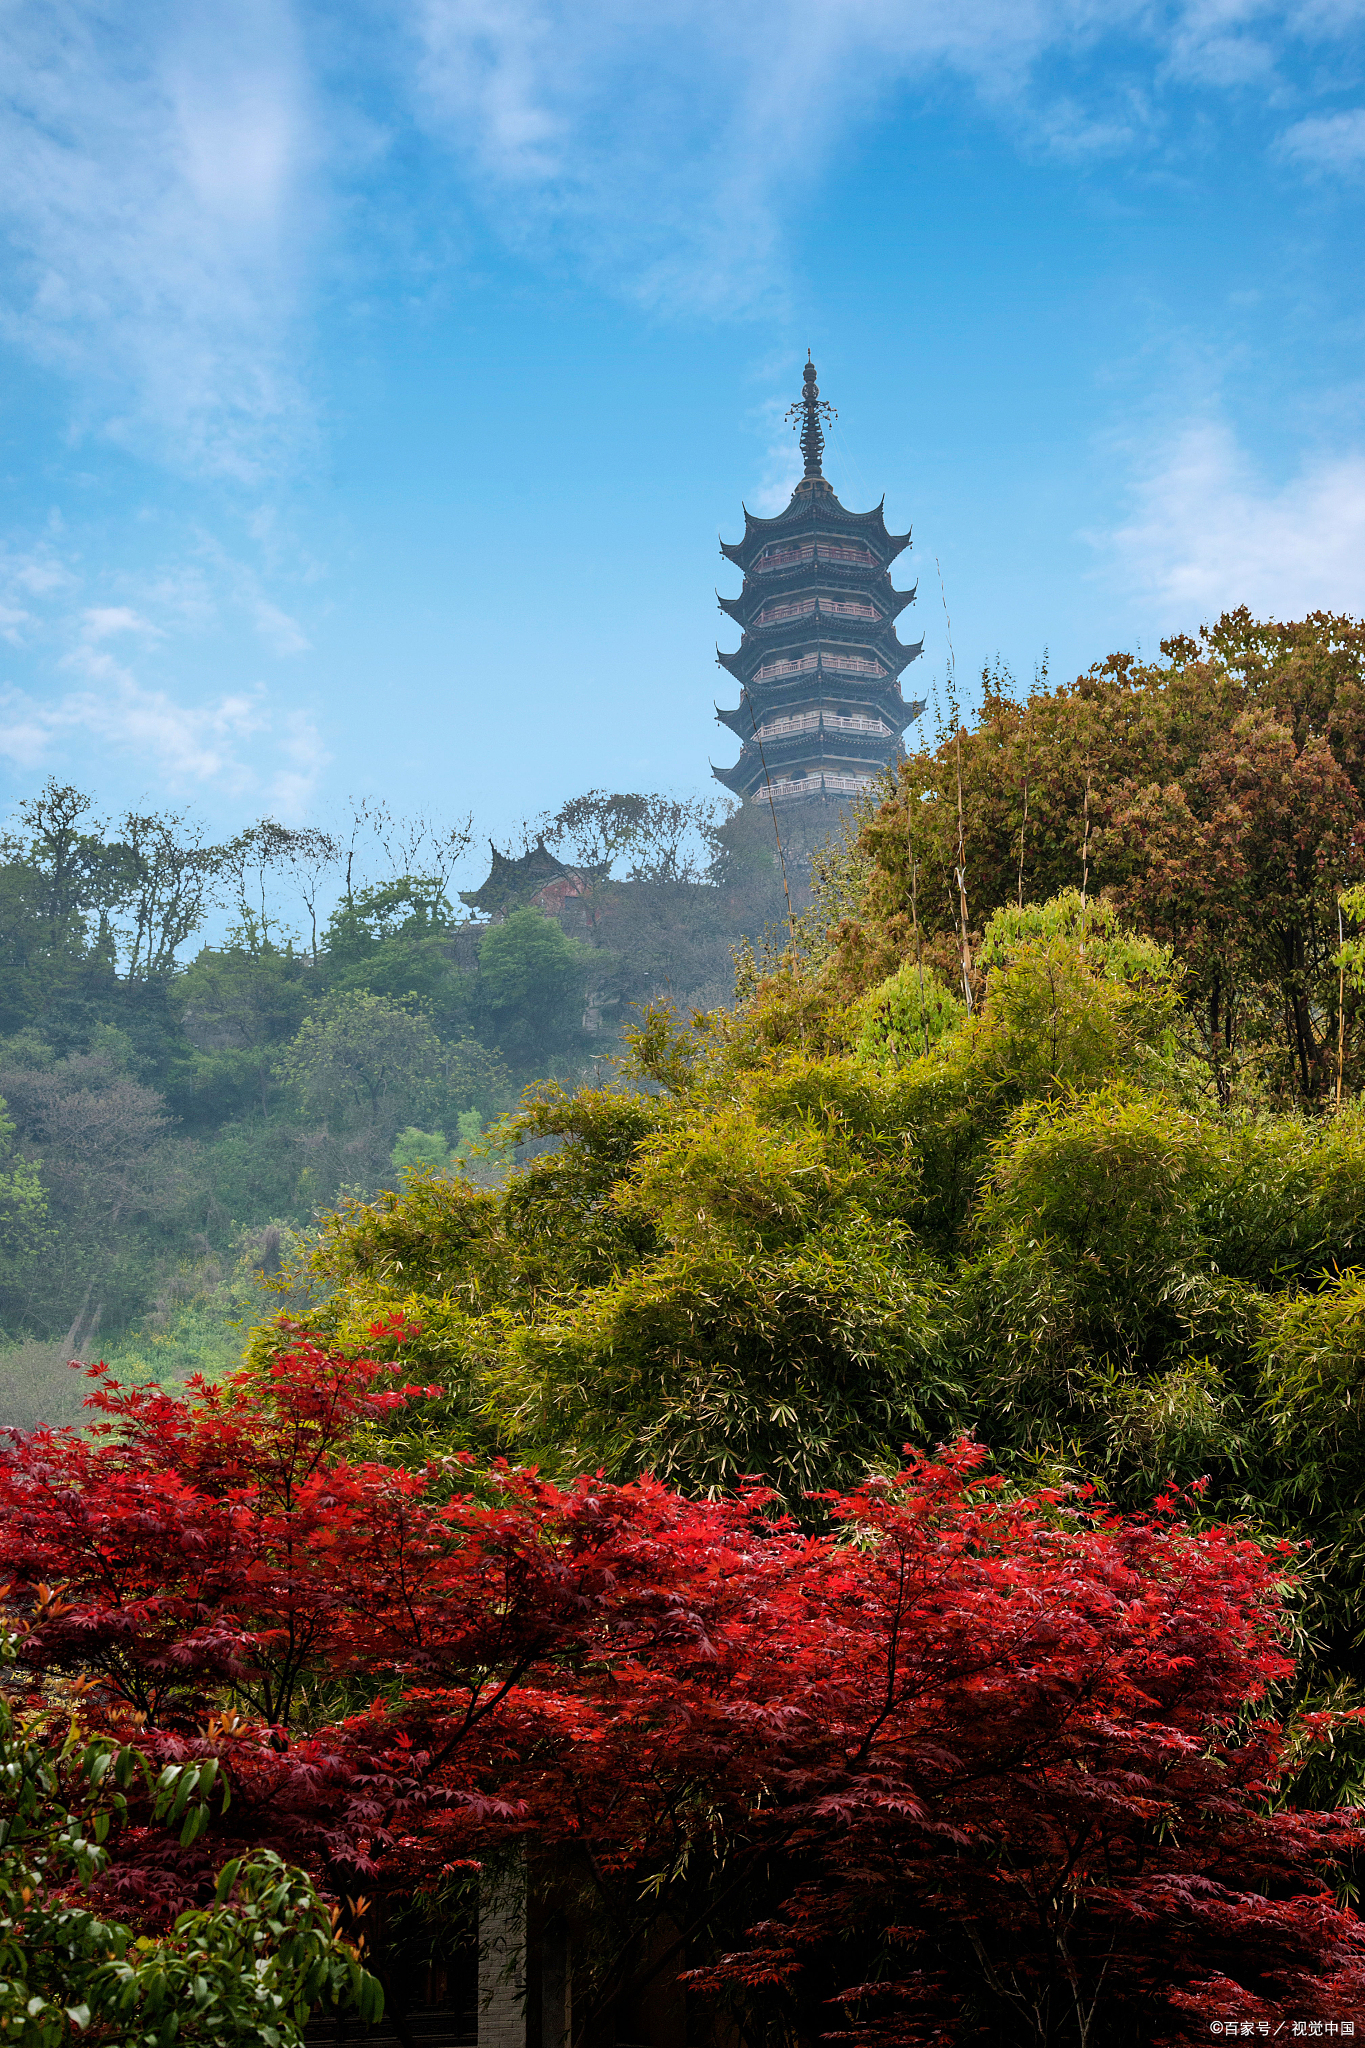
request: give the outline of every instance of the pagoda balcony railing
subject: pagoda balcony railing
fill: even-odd
[[[884,616],[874,605],[862,600],[840,600],[811,597],[765,605],[753,622],[756,629],[792,619],[820,614],[841,617],[850,617],[880,622]]]
[[[783,716],[765,721],[758,729],[759,740],[819,729],[822,723],[826,729],[865,733],[886,737],[895,737],[893,729],[879,720],[857,715],[845,715],[818,710],[810,712]]]
[[[802,545],[768,550],[753,563],[751,573],[764,574],[794,565],[814,562],[814,542]]]
[[[820,713],[816,712],[797,714],[766,720],[758,729],[758,736],[760,740],[792,733],[819,729]]]
[[[895,737],[894,729],[880,720],[857,715],[847,715],[824,713],[825,728],[851,731],[872,733],[888,737]]]
[[[826,789],[842,793],[861,793],[875,786],[879,776],[861,776],[826,772],[823,779]]]
[[[881,663],[869,658],[836,652],[825,652],[823,659],[823,668],[826,672],[883,678],[889,673]],[[782,657],[765,662],[755,672],[754,681],[759,681],[813,671],[821,662],[821,653],[817,651],[798,657]]]
[[[821,542],[817,544],[818,559],[831,562],[844,563],[865,567],[881,567],[879,560],[870,550],[860,546]]]
[[[812,671],[817,667],[819,660],[818,652],[794,658],[779,658],[766,662],[756,671],[755,680],[760,681],[770,678]]]
[[[878,777],[826,773],[776,779],[756,785],[751,801],[766,801],[769,791],[776,803],[817,795],[823,790],[840,794],[859,794],[875,786]]]
[[[754,561],[751,573],[765,574],[797,564],[812,562],[816,559],[874,569],[882,566],[878,557],[865,547],[821,541],[770,549]]]
[[[847,673],[867,676],[884,677],[888,672],[880,662],[867,658],[842,654],[828,654],[824,656],[823,666],[826,672]]]

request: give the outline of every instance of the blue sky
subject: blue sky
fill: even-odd
[[[11,0],[1,10],[0,798],[12,803],[53,772],[116,807],[143,798],[195,807],[218,832],[261,814],[327,821],[352,793],[463,813],[492,835],[590,785],[701,791],[735,746],[711,715],[730,684],[714,666],[716,585],[734,587],[715,538],[782,504],[799,468],[785,413],[809,345],[840,417],[826,469],[845,501],[915,528],[917,692],[944,676],[946,594],[960,678],[998,656],[1027,679],[1047,648],[1054,677],[1245,602],[1262,613],[1365,609],[1365,0],[1186,0],[577,0],[386,0],[326,8],[289,0],[140,0],[138,7]]]

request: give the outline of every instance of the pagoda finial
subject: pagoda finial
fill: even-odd
[[[809,352],[803,375],[803,391],[801,399],[788,409],[787,419],[800,428],[800,445],[805,463],[804,479],[823,481],[822,458],[825,442],[822,419],[837,419],[837,413],[830,403],[820,398],[815,368]]]

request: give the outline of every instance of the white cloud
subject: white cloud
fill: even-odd
[[[1348,176],[1365,172],[1365,107],[1332,115],[1306,118],[1285,131],[1276,143],[1276,154],[1305,171]]]
[[[81,669],[87,683],[43,704],[20,691],[0,691],[0,752],[25,771],[40,770],[55,758],[65,760],[94,744],[102,755],[132,756],[156,785],[176,797],[207,788],[217,795],[257,795],[287,817],[305,813],[328,757],[312,719],[305,711],[274,709],[262,688],[227,692],[203,704],[180,702],[166,690],[147,687],[100,648],[91,648],[68,664]]]
[[[413,241],[444,233],[448,207],[389,167],[388,145],[414,125],[440,140],[503,231],[555,265],[570,260],[648,303],[735,311],[780,287],[783,228],[837,148],[896,97],[964,88],[990,107],[1025,147],[1074,160],[1181,147],[1190,122],[1172,118],[1171,92],[1196,86],[1206,127],[1212,87],[1278,99],[1288,56],[1352,37],[1363,0],[920,0],[468,0],[359,0],[339,14],[312,0],[151,0],[119,11],[94,0],[9,0],[0,15],[6,90],[0,106],[0,230],[11,255],[0,291],[0,332],[76,383],[80,427],[186,470],[248,479],[275,469],[309,432],[307,324],[316,309],[320,257],[344,231],[370,240],[365,266],[406,264]],[[1308,114],[1281,142],[1286,159],[1306,167],[1355,162],[1354,116]],[[332,186],[343,173],[372,182],[355,207],[338,203]]]
[[[0,547],[0,637],[14,647],[23,646],[34,628],[41,625],[40,608],[44,600],[71,587],[75,580],[69,566],[45,543],[33,549],[17,553]]]
[[[1223,423],[1193,423],[1170,442],[1136,480],[1132,518],[1098,543],[1114,581],[1159,608],[1164,626],[1188,628],[1244,603],[1254,612],[1288,619],[1319,609],[1365,614],[1365,452],[1315,457],[1283,484],[1262,476]]]
[[[445,141],[523,239],[553,237],[561,255],[566,236],[599,272],[627,281],[646,302],[688,301],[719,311],[762,295],[772,284],[781,221],[822,170],[837,136],[907,84],[945,68],[960,70],[998,96],[1009,92],[1037,52],[1059,33],[1084,34],[1101,17],[1098,0],[961,0],[958,5],[895,0],[757,0],[739,10],[718,0],[602,0],[590,9],[573,0],[426,0],[414,15],[420,44],[417,78],[418,117]],[[1114,0],[1110,12],[1128,13],[1139,0]]]
[[[1283,27],[1282,11],[1259,0],[1189,0],[1176,14],[1164,63],[1169,74],[1195,83],[1227,88],[1265,82],[1273,78],[1276,64],[1276,45]]]
[[[544,237],[561,257],[566,239],[605,271],[627,278],[642,299],[729,308],[771,287],[782,224],[823,169],[833,146],[891,98],[963,83],[1006,122],[1023,145],[1075,160],[1157,146],[1177,148],[1189,125],[1157,102],[1174,89],[1207,87],[1277,95],[1287,54],[1350,34],[1361,0],[1329,0],[1290,11],[1268,0],[900,0],[652,0],[597,0],[424,0],[415,10],[418,115],[498,199],[500,215],[524,238]]]
[[[250,794],[288,818],[305,813],[328,757],[311,714],[285,702],[262,682],[209,695],[186,682],[201,665],[196,644],[211,634],[217,644],[245,628],[279,657],[295,656],[309,645],[298,623],[264,594],[253,571],[201,537],[198,561],[174,563],[137,580],[87,570],[77,556],[62,558],[50,545],[0,559],[0,637],[26,654],[25,686],[0,687],[0,753],[26,772],[57,766],[74,774],[121,756],[178,795],[196,792],[237,798]]]
[[[105,572],[97,578],[106,588],[99,602],[74,605],[75,593],[94,578],[74,555],[64,558],[48,543],[25,552],[0,554],[0,634],[13,642],[72,639],[86,649],[129,634],[148,644],[220,633],[227,622],[244,621],[269,653],[285,659],[307,652],[312,645],[302,624],[264,591],[258,572],[202,531],[192,541],[197,559],[168,563],[136,576]]]
[[[311,644],[298,622],[291,616],[265,598],[258,595],[252,600],[251,608],[256,629],[260,637],[276,655],[291,656],[307,652]]]
[[[186,469],[249,477],[274,459],[297,425],[301,401],[288,358],[309,217],[308,178],[312,148],[309,91],[290,7],[277,0],[194,0],[179,8],[154,0],[128,13],[69,0],[16,0],[4,12],[6,91],[0,107],[0,230],[11,249],[0,319],[10,338],[78,380],[85,397],[85,424]]]
[[[82,629],[84,640],[93,645],[119,634],[132,633],[149,638],[162,638],[160,630],[128,606],[99,606],[86,609],[82,616]]]

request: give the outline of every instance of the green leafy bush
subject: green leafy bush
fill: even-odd
[[[45,1731],[26,1728],[0,1688],[0,2033],[28,2048],[61,2048],[81,2038],[135,2048],[204,2044],[204,2048],[301,2048],[308,2011],[315,2005],[356,2006],[362,2021],[375,2021],[382,2014],[382,1991],[334,1931],[332,1916],[307,1876],[268,1851],[226,1862],[218,1873],[213,1904],[180,1915],[164,1936],[137,1935],[85,1901],[109,1860],[105,1842],[129,1817],[128,1793],[138,1790],[150,1804],[153,1823],[171,1828],[186,1848],[209,1827],[211,1800],[228,1803],[228,1786],[216,1760],[169,1765],[155,1778],[137,1750],[70,1732],[55,1745]],[[0,1640],[0,1664],[13,1663],[13,1642]]]

